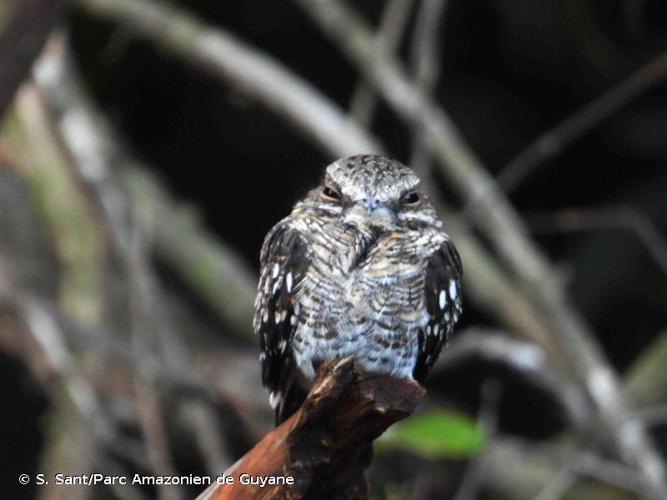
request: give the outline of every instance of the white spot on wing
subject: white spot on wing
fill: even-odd
[[[447,296],[446,298],[446,293],[443,289],[439,294],[439,308],[443,310],[446,304]]]
[[[281,393],[279,392],[274,392],[272,391],[269,396],[269,400],[270,406],[274,409],[277,407],[280,402],[281,398]]]
[[[278,263],[275,263],[273,269],[272,277],[275,278],[278,276],[280,269],[280,267]]]
[[[286,279],[286,287],[288,292],[291,292],[293,283],[293,277],[291,272],[287,274]]]
[[[455,300],[457,296],[457,292],[456,283],[454,280],[450,280],[449,287],[449,294],[451,298]]]

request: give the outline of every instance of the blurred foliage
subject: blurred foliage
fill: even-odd
[[[479,453],[485,446],[486,438],[484,433],[477,423],[466,416],[448,409],[435,409],[415,416],[394,425],[376,441],[376,448],[379,452],[397,449],[410,452],[420,457],[429,459],[448,458],[459,458],[473,456]]]

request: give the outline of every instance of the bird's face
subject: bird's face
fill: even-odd
[[[339,160],[328,166],[322,184],[310,192],[304,201],[297,205],[297,209],[315,213],[320,218],[365,232],[388,232],[429,227],[440,228],[441,223],[429,200],[418,189],[419,179],[411,169],[394,160],[372,155],[361,155]]]

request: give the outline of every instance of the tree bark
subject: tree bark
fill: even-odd
[[[367,489],[364,471],[370,463],[372,452],[372,442],[392,424],[410,415],[426,392],[417,382],[381,375],[365,373],[351,358],[324,363],[310,392],[301,408],[285,422],[267,435],[250,451],[223,474],[231,484],[214,484],[199,496],[197,500],[266,499],[337,499],[367,499]],[[282,484],[245,484],[252,478],[274,478]]]

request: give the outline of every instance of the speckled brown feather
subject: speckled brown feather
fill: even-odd
[[[396,161],[377,156],[363,155],[340,160],[327,167],[323,184],[309,193],[267,236],[260,256],[261,274],[258,289],[254,327],[260,338],[263,382],[270,392],[279,423],[297,409],[319,365],[326,360],[352,356],[367,370],[423,382],[462,311],[460,258],[428,199],[415,191],[419,180],[409,168]]]

